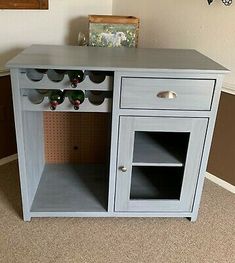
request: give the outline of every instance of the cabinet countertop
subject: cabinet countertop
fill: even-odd
[[[185,49],[164,49],[142,48],[119,48],[67,46],[45,45],[33,45],[27,48],[14,58],[7,63],[7,68],[36,68],[59,69],[75,69],[79,68],[88,70],[133,71],[142,71],[151,72],[155,71],[164,72],[184,72],[188,73],[192,72],[203,73],[228,73],[229,70],[205,56],[195,50]]]

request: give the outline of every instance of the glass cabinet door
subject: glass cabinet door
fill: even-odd
[[[188,212],[192,211],[193,200],[196,187],[207,124],[207,118],[186,118],[164,117],[136,117],[122,116],[120,119],[119,142],[117,169],[115,211],[121,211],[152,212],[156,211],[175,212],[177,211]]]

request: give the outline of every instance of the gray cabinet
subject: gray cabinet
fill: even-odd
[[[207,125],[207,119],[199,118],[143,117],[135,117],[122,116],[120,119],[119,142],[117,169],[117,177],[116,192],[115,211],[142,211],[151,212],[156,211],[160,212],[167,211],[190,212],[192,208],[199,171],[205,136]]]
[[[34,217],[186,217],[196,220],[198,212],[206,168],[223,78],[228,70],[205,56],[193,50],[151,49],[126,48],[119,49],[84,47],[33,45],[8,62],[11,73],[12,87],[18,154],[23,213],[24,220],[28,221]],[[76,89],[84,91],[85,100],[76,110],[67,96],[54,112],[51,112],[48,97],[38,104],[33,104],[29,94],[41,93],[45,94],[53,90],[72,90],[69,73],[75,70],[83,70],[84,80],[77,84]],[[54,80],[53,74],[60,76]]]

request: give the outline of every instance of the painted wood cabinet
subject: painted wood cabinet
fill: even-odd
[[[193,50],[141,49],[55,46],[33,45],[25,50],[7,64],[11,71],[13,98],[18,151],[24,221],[35,217],[187,217],[194,221],[197,217],[207,162],[223,78],[228,70],[201,54]],[[70,84],[69,73],[73,70],[83,70],[85,79],[75,88],[84,91],[85,99],[77,111],[67,98],[52,113],[46,96],[41,103],[35,104],[31,99],[35,93],[41,93],[53,90],[73,90]],[[57,79],[53,78],[59,71],[61,75]],[[98,79],[94,79],[94,75],[98,75]]]

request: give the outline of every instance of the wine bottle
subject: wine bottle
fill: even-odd
[[[80,104],[82,104],[85,98],[85,95],[83,91],[81,90],[75,90],[73,91],[67,91],[66,95],[71,103],[73,106],[74,104],[74,109],[77,110],[79,109]]]
[[[84,72],[82,70],[78,70],[76,71],[69,71],[68,75],[71,83],[71,87],[74,88],[76,88],[78,84],[79,83],[83,81],[84,79]]]
[[[50,109],[52,110],[56,110],[56,107],[62,103],[63,103],[64,99],[64,92],[60,90],[54,90],[56,91],[52,91],[49,97]]]

